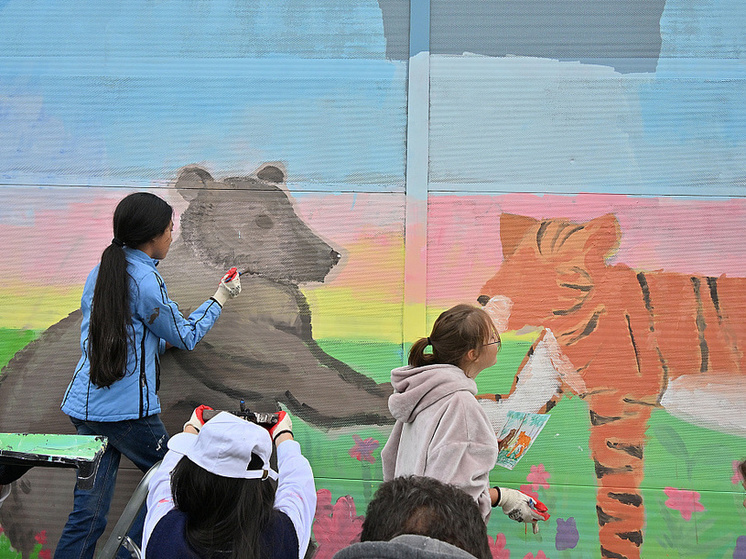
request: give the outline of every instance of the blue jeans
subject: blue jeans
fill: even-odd
[[[71,419],[79,435],[105,435],[108,439],[108,445],[101,459],[92,490],[81,490],[76,487],[74,493],[74,505],[57,546],[54,557],[61,559],[93,559],[97,541],[106,528],[108,513],[114,490],[121,454],[125,454],[141,471],[146,472],[153,464],[162,459],[167,451],[168,434],[158,415],[154,415],[142,419],[113,422],[99,422]],[[145,512],[144,507],[128,535],[140,546]],[[129,558],[130,554],[121,548],[118,557]]]

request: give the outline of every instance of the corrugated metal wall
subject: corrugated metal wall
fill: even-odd
[[[584,383],[564,385],[545,430],[514,470],[495,469],[491,481],[533,492],[551,507],[552,517],[536,536],[497,513],[488,526],[495,557],[656,557],[661,556],[746,557],[746,510],[735,462],[746,458],[744,347],[746,252],[741,236],[746,220],[745,8],[740,2],[519,0],[306,1],[74,2],[4,0],[0,2],[0,353],[2,364],[0,431],[73,432],[58,405],[78,356],[76,314],[83,282],[111,237],[111,214],[119,198],[145,188],[166,198],[182,216],[197,192],[178,188],[182,169],[198,164],[227,195],[226,177],[249,177],[267,163],[282,169],[282,181],[235,193],[231,208],[190,223],[189,237],[210,240],[228,232],[226,255],[259,268],[219,327],[242,334],[241,344],[221,344],[218,329],[199,348],[190,367],[164,362],[163,417],[172,431],[183,423],[185,410],[200,402],[229,408],[241,392],[257,407],[282,405],[294,413],[298,438],[313,465],[320,494],[319,557],[329,556],[353,538],[381,474],[379,453],[390,431],[383,397],[390,369],[403,363],[410,342],[425,335],[437,314],[453,304],[499,295],[511,298],[512,311],[498,365],[477,378],[481,392],[508,396],[536,335],[548,328]],[[0,513],[0,557],[16,557],[10,546],[42,558],[53,549],[71,504],[73,472],[35,468]],[[203,258],[177,223],[175,249],[163,263],[164,278],[185,312],[203,300],[222,269]],[[546,411],[530,389],[528,398],[513,393],[499,406]],[[129,464],[121,474],[114,516],[139,476]],[[340,253],[339,264],[319,267],[307,243]],[[358,383],[366,377],[374,386],[361,397]]]

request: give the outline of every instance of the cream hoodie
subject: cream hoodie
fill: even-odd
[[[417,475],[428,476],[459,487],[475,499],[486,523],[492,510],[489,492],[489,472],[495,465],[498,454],[498,446],[495,434],[485,413],[475,398],[477,387],[475,381],[467,377],[461,369],[452,365],[437,364],[420,367],[407,366],[392,370],[391,381],[395,392],[389,399],[389,410],[397,421],[381,454],[384,481],[404,475]]]

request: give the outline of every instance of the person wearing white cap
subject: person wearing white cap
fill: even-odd
[[[285,412],[280,412],[280,421],[269,430],[226,412],[221,412],[208,421],[203,423],[200,406],[181,432],[168,441],[169,450],[149,484],[143,546],[146,559],[205,558],[267,559],[303,558],[309,545],[316,504],[316,493],[311,466],[293,439],[291,419]],[[277,472],[269,465],[274,441],[277,451]]]

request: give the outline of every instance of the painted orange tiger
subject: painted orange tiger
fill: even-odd
[[[509,395],[487,397],[515,401],[526,411],[547,412],[563,393],[577,394],[588,403],[591,424],[589,444],[598,480],[597,503],[601,556],[612,558],[639,558],[645,515],[640,487],[643,476],[645,433],[652,410],[659,406],[696,424],[746,436],[744,395],[746,391],[746,278],[702,277],[662,271],[639,271],[622,264],[609,264],[607,260],[618,247],[622,235],[616,217],[611,213],[581,224],[558,218],[542,220],[502,213],[500,229],[504,260],[498,272],[483,286],[478,301],[497,310],[504,329],[517,330],[530,326],[541,327],[543,332],[526,357]],[[520,389],[533,375],[536,388],[533,400]]]

